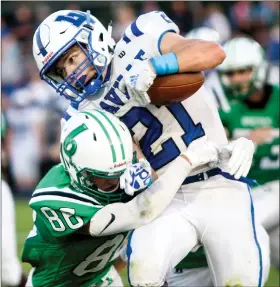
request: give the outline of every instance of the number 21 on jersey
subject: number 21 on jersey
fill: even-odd
[[[172,137],[165,139],[161,144],[162,149],[158,152],[154,154],[151,147],[162,135],[167,128],[165,125],[169,125],[169,122],[161,122],[149,109],[141,107],[132,107],[121,119],[128,127],[133,134],[133,128],[139,123],[146,128],[146,131],[139,141],[140,146],[145,156],[150,163],[153,169],[157,170],[163,167],[180,155],[181,151]],[[201,123],[194,123],[192,119],[182,104],[178,103],[179,104],[171,104],[165,107],[166,109],[166,113],[171,113],[173,117],[181,128],[182,132],[181,138],[183,141],[186,147],[193,141],[205,135],[205,133],[202,127]]]

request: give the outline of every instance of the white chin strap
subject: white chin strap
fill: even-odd
[[[109,191],[105,191],[101,189],[98,188],[98,192],[99,191],[103,193],[108,193],[106,194],[111,193],[115,192],[119,187],[120,183],[119,181],[115,188]]]

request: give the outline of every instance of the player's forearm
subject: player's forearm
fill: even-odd
[[[116,203],[108,205],[97,212],[90,222],[89,232],[93,236],[103,236],[131,230],[148,223],[154,219],[167,207],[180,187],[185,178],[187,177],[191,170],[191,166],[188,161],[180,156],[172,162],[166,172],[145,191],[141,193],[129,202],[127,203]]]
[[[188,72],[205,71],[214,68],[219,65],[224,61],[226,55],[222,47],[214,42],[198,40],[194,40],[186,39],[174,33],[167,33],[163,38],[161,42],[161,50],[163,54],[172,53],[176,53],[179,69],[179,73]]]
[[[187,42],[185,45],[178,45],[178,47],[174,47],[174,51],[177,56],[179,68],[179,73],[188,72],[203,71],[207,70],[212,69],[221,64],[225,58],[225,54],[222,48],[217,44],[213,42],[195,40],[191,40],[191,44]]]

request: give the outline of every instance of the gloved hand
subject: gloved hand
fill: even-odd
[[[228,144],[221,148],[220,153],[220,159],[229,159],[228,164],[229,169],[229,173],[234,176],[235,179],[239,179],[241,176],[246,177],[250,169],[252,162],[255,149],[255,147],[252,141],[247,139],[243,137],[240,138]]]
[[[150,103],[150,99],[147,93],[148,90],[153,83],[154,79],[156,78],[156,74],[148,60],[140,61],[142,60],[135,60],[133,65],[131,69],[126,73],[122,81],[120,82],[119,87],[120,90],[123,91],[126,89],[131,97],[138,102],[140,106],[145,106]]]
[[[185,155],[188,159],[193,169],[199,166],[207,164],[216,165],[219,159],[218,156],[218,150],[214,143],[210,141],[205,138],[204,140],[201,139],[194,141],[190,144],[185,152],[181,153],[181,155]]]
[[[139,162],[135,164],[131,164],[126,170],[124,174],[120,177],[120,186],[128,195],[133,196],[135,192],[146,188],[150,186],[152,182],[151,169],[151,167],[148,161],[144,159],[139,159]]]

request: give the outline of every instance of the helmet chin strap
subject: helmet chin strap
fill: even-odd
[[[96,93],[95,92],[99,90],[102,86],[103,81],[103,77],[101,75],[100,79],[97,79],[92,81],[86,86],[85,86],[84,90],[87,95],[91,95]]]
[[[99,191],[103,193],[111,193],[115,192],[119,187],[120,183],[119,181],[115,188],[109,191],[105,191],[103,190],[98,188],[98,192]]]

